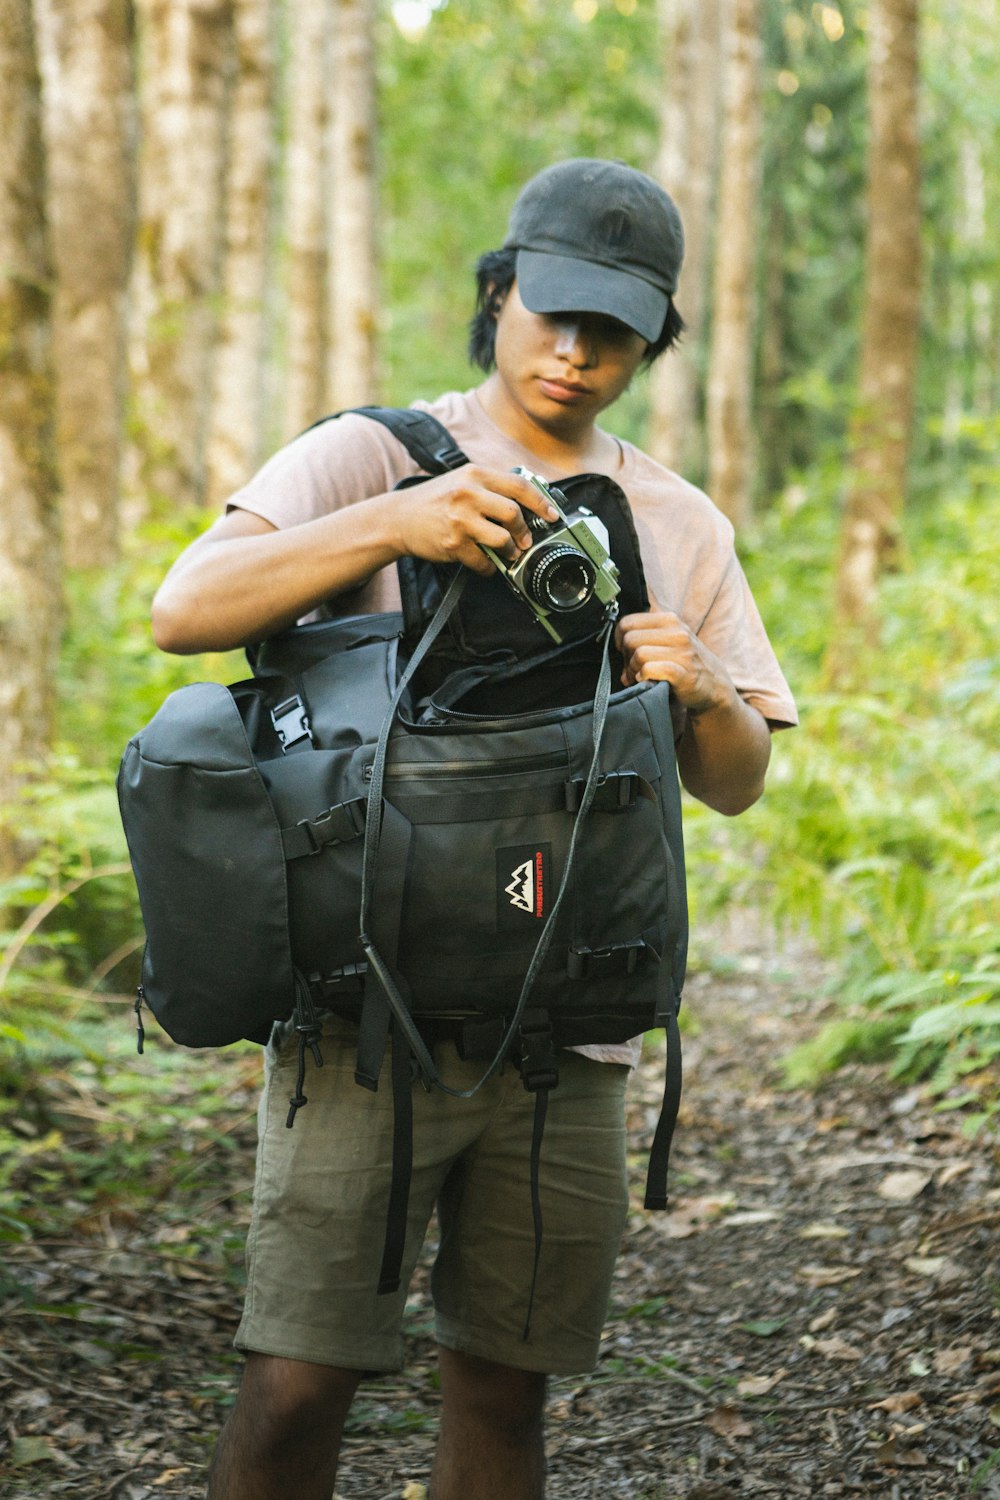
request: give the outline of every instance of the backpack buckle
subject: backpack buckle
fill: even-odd
[[[304,741],[312,742],[312,734],[306,709],[300,696],[294,695],[272,709],[270,715],[272,723],[282,748],[282,752],[286,753]]]
[[[531,1093],[555,1087],[559,1079],[558,1063],[554,1046],[551,1022],[546,1012],[526,1012],[519,1029],[520,1055],[518,1064],[525,1089]]]
[[[616,770],[602,774],[597,780],[590,810],[617,812],[626,810],[634,805],[640,792],[642,778],[633,770]],[[578,812],[586,783],[585,779],[577,778],[565,782],[566,810],[571,813]]]
[[[646,952],[647,944],[643,939],[636,939],[625,943],[609,945],[598,949],[569,948],[567,962],[567,975],[570,979],[581,980],[617,975],[632,975],[638,967],[641,957]]]

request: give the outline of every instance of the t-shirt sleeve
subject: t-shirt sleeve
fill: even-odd
[[[371,496],[386,493],[403,475],[417,471],[403,448],[381,424],[351,412],[313,427],[278,450],[248,482],[230,497],[227,508],[247,510],[281,529],[309,521]]]
[[[760,712],[773,728],[792,727],[799,721],[793,696],[775,655],[745,575],[735,552],[730,551],[722,569],[717,589],[697,633],[699,639],[723,661],[739,694]]]

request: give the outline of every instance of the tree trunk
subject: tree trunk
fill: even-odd
[[[758,0],[729,0],[725,123],[717,221],[711,345],[708,385],[709,494],[739,530],[750,517],[753,456],[751,434],[752,375],[756,278],[756,248],[759,237],[759,198],[761,118],[760,99],[761,48]]]
[[[267,438],[264,417],[264,357],[265,305],[268,277],[273,178],[272,161],[274,82],[272,11],[270,0],[236,0],[235,35],[237,70],[233,96],[223,268],[223,296],[217,344],[215,378],[207,456],[207,504],[218,506],[252,475],[264,455]]]
[[[44,88],[52,246],[56,276],[53,308],[57,406],[57,434],[63,495],[62,506],[66,561],[73,567],[108,566],[118,551],[118,511],[126,365],[126,305],[135,221],[133,22],[132,0],[38,0],[36,7]]]
[[[657,176],[677,202],[684,226],[685,254],[676,303],[687,327],[681,346],[658,361],[650,373],[651,405],[647,444],[652,455],[671,469],[704,474],[704,437],[698,399],[704,368],[704,334],[710,259],[711,221],[718,153],[720,114],[720,0],[660,0],[660,23],[663,42],[665,87],[661,121],[661,142]]]
[[[333,410],[373,401],[377,399],[376,346],[377,318],[377,189],[375,155],[376,116],[374,58],[375,0],[335,0],[333,42],[334,107],[332,124],[330,254],[330,354],[329,399]]]
[[[202,501],[204,494],[204,475],[224,213],[223,180],[232,55],[233,0],[140,0],[142,146],[140,154],[140,209],[136,267],[133,282],[134,332],[131,355],[135,446],[130,456],[130,481],[138,512]]]
[[[874,0],[869,12],[869,122],[865,296],[862,327],[859,403],[852,426],[852,450],[836,583],[837,635],[830,663],[834,677],[841,676],[852,653],[837,650],[846,633],[874,635],[877,584],[880,574],[897,560],[911,428],[919,326],[920,286],[920,206],[918,112],[917,0]]]
[[[4,123],[4,148],[0,155],[0,489],[4,500],[0,508],[0,807],[9,807],[30,767],[48,747],[52,728],[54,672],[61,616],[61,581],[58,494],[54,455],[55,398],[51,330],[51,258],[45,213],[46,169],[40,105],[40,88],[29,0],[0,0],[0,118]],[[18,851],[13,832],[0,821],[0,871],[10,872]]]
[[[286,211],[288,254],[288,369],[286,411],[287,436],[292,436],[325,414],[328,347],[327,326],[328,242],[327,215],[329,196],[328,143],[331,52],[329,0],[291,0]]]

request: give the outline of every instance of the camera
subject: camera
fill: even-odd
[[[548,522],[531,512],[524,512],[533,544],[511,564],[490,547],[482,547],[512,590],[529,605],[542,627],[557,644],[599,633],[607,621],[617,615],[617,599],[620,591],[619,572],[608,552],[609,538],[605,524],[584,506],[567,514],[567,499],[560,491],[520,465],[512,471],[529,481],[547,498],[559,515],[556,521]]]

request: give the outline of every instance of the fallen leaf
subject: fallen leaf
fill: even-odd
[[[921,1194],[931,1181],[931,1173],[916,1169],[908,1169],[888,1173],[879,1185],[878,1192],[881,1197],[892,1202],[909,1202]]]
[[[839,1284],[862,1274],[861,1269],[856,1268],[816,1265],[807,1265],[799,1268],[797,1275],[816,1287],[831,1286]]]
[[[955,1347],[947,1350],[942,1350],[935,1354],[933,1363],[935,1372],[940,1375],[950,1376],[956,1373],[972,1359],[973,1350],[969,1347]]]
[[[920,1449],[910,1449],[899,1442],[898,1437],[894,1435],[880,1446],[875,1453],[876,1462],[891,1466],[924,1467],[928,1461],[925,1454]]]
[[[836,1359],[846,1361],[857,1361],[863,1357],[863,1352],[855,1347],[849,1344],[838,1334],[830,1338],[821,1340],[816,1340],[813,1347],[826,1358]]]
[[[726,1215],[724,1222],[727,1227],[749,1226],[779,1220],[782,1216],[778,1211],[762,1209],[741,1211]]]
[[[736,1389],[738,1395],[742,1397],[763,1395],[769,1393],[788,1373],[788,1369],[782,1368],[770,1376],[747,1376],[738,1381]]]
[[[973,1163],[969,1161],[952,1162],[941,1170],[938,1180],[938,1185],[942,1187],[949,1184],[972,1169]]]
[[[770,1337],[778,1333],[785,1325],[787,1319],[758,1320],[739,1324],[740,1329],[759,1337]]]
[[[725,1210],[736,1203],[735,1194],[729,1194],[682,1199],[671,1206],[671,1212],[663,1219],[661,1231],[667,1239],[684,1239],[702,1231],[712,1222],[718,1219]]]
[[[154,1479],[150,1482],[155,1486],[162,1486],[170,1483],[181,1476],[190,1472],[189,1465],[180,1467],[168,1468],[164,1470]]]
[[[426,1500],[428,1491],[426,1486],[422,1483],[411,1481],[407,1481],[402,1492],[402,1500]]]
[[[706,1419],[706,1424],[718,1435],[726,1439],[751,1436],[754,1428],[735,1407],[720,1404]]]
[[[808,1328],[810,1333],[815,1334],[823,1331],[832,1325],[835,1321],[838,1315],[838,1308],[835,1306],[830,1308],[810,1321]]]
[[[849,1231],[845,1228],[839,1225],[822,1222],[815,1222],[805,1226],[797,1232],[800,1239],[842,1239],[848,1237]]]
[[[947,1256],[933,1257],[925,1257],[913,1256],[907,1258],[904,1262],[905,1267],[916,1274],[930,1277],[938,1274],[947,1261]]]
[[[9,1459],[11,1467],[21,1467],[40,1462],[55,1460],[58,1455],[46,1438],[29,1436],[14,1438],[11,1444]]]
[[[873,1410],[883,1410],[890,1413],[900,1413],[914,1409],[923,1403],[923,1398],[917,1390],[909,1390],[888,1397],[881,1401],[872,1404],[868,1409]]]

